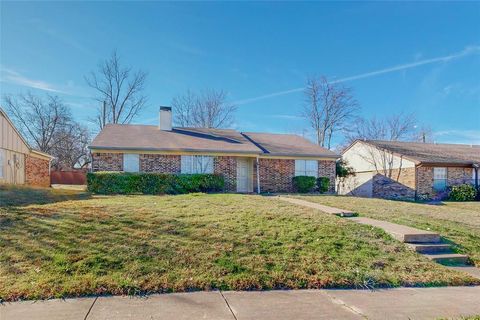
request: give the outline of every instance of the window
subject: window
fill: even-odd
[[[4,165],[6,162],[5,157],[4,153],[5,154],[4,150],[0,149],[0,178],[4,179]]]
[[[207,173],[213,173],[214,171],[213,160],[213,156],[206,156],[197,155],[193,156],[181,156],[181,173],[184,174]]]
[[[310,176],[317,177],[318,175],[318,161],[314,160],[295,160],[295,176]]]
[[[124,154],[123,157],[123,171],[126,172],[139,172],[139,154]]]
[[[436,166],[433,170],[433,189],[436,191],[445,191],[447,186],[447,168],[437,167]]]

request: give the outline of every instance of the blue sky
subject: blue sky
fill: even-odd
[[[301,89],[307,76],[324,74],[331,79],[341,80],[353,89],[362,109],[361,115],[382,117],[395,112],[415,112],[419,121],[432,127],[437,142],[480,143],[480,2],[434,2],[306,3],[243,2],[235,3],[206,2],[184,3],[135,2],[3,2],[1,6],[0,89],[1,94],[31,91],[36,93],[49,92],[59,95],[70,105],[76,118],[85,123],[96,107],[83,77],[116,48],[124,63],[148,71],[147,93],[149,97],[148,106],[135,123],[156,124],[158,105],[168,105],[172,97],[189,89],[196,91],[209,88],[224,89],[238,106],[235,125],[241,131],[303,132],[308,126],[300,116],[303,100]]]

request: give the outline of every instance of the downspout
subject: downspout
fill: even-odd
[[[478,164],[473,164],[473,165],[475,172],[475,182],[474,180],[475,188],[478,189],[479,187],[479,169],[480,165]]]
[[[259,168],[259,158],[257,155],[256,160],[256,168],[257,184],[257,192],[259,195],[261,191],[260,186]]]

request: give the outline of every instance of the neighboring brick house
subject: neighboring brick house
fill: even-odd
[[[342,182],[338,189],[339,194],[346,194],[369,197],[388,198],[438,198],[444,196],[448,186],[468,183],[479,187],[480,145],[442,144],[437,144],[393,141],[363,140],[356,140],[341,155],[354,170],[356,175]]]
[[[93,171],[157,172],[174,174],[189,173],[216,173],[224,176],[226,184],[226,192],[293,192],[292,178],[297,175],[324,176],[330,178],[331,186],[330,191],[334,192],[335,180],[335,162],[340,156],[297,135],[240,132],[229,129],[217,129],[172,127],[172,113],[170,107],[160,107],[160,126],[138,125],[106,125],[90,145]]]
[[[42,152],[32,149],[16,128],[5,112],[0,107],[0,183],[9,184],[25,184],[33,186],[50,187],[50,164],[53,157]]]

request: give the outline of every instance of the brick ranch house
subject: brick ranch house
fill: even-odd
[[[5,111],[0,108],[0,184],[17,184],[22,185],[24,184],[33,186],[50,187],[50,165],[53,157],[42,152],[32,149],[11,121]]]
[[[348,148],[343,151],[342,156],[355,171],[356,175],[344,181],[338,188],[339,193],[367,197],[390,198],[438,198],[445,194],[446,187],[461,184],[470,183],[479,187],[480,145],[440,144],[390,141],[365,140],[356,140]]]
[[[226,192],[293,192],[292,177],[300,175],[329,177],[330,181],[330,192],[335,190],[335,164],[339,156],[328,150],[312,143],[297,135],[240,132],[229,129],[217,129],[172,127],[172,112],[170,107],[161,107],[159,126],[143,125],[127,125],[113,124],[105,126],[90,145],[92,161],[92,171],[150,172],[175,174],[204,173],[216,173],[224,176]]]

